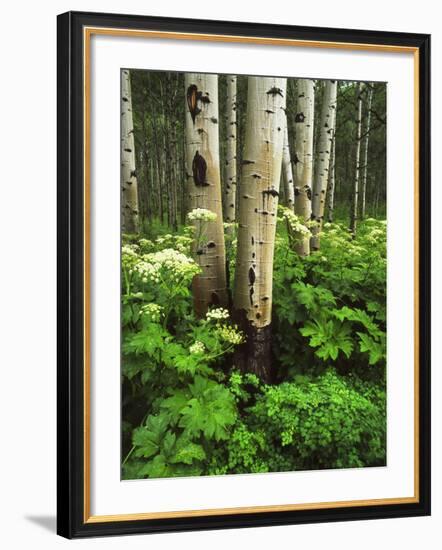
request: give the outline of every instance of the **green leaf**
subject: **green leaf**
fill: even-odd
[[[151,478],[157,478],[166,477],[170,476],[170,470],[167,465],[165,457],[159,453],[153,460],[149,462],[142,468],[141,467],[140,473],[143,477],[147,476]]]
[[[177,446],[176,452],[174,456],[171,460],[172,463],[182,463],[190,465],[195,461],[202,460],[206,458],[206,454],[202,446],[198,444],[190,442],[185,438],[180,438],[177,442],[176,448]]]
[[[361,332],[357,332],[360,339],[360,351],[364,353],[364,352],[369,353],[369,364],[373,365],[377,363],[385,357],[385,353],[384,346],[380,343],[377,342],[367,334]]]
[[[349,358],[353,350],[353,343],[351,340],[345,339],[341,339],[340,342],[339,346],[342,351],[346,356],[348,358]]]
[[[332,293],[328,289],[321,287],[303,283],[304,282],[297,282],[292,284],[292,288],[296,294],[297,301],[305,306],[306,309],[312,312],[318,312],[326,306],[336,305],[336,300]]]
[[[182,391],[177,391],[171,396],[163,400],[160,405],[160,408],[168,412],[172,421],[177,422],[180,416],[182,411],[187,404],[191,397],[190,392],[186,390],[180,390]]]
[[[159,442],[155,440],[155,439],[149,431],[144,428],[136,428],[133,433],[132,441],[133,445],[137,447],[137,449],[135,452],[136,456],[148,458],[152,456],[158,452],[159,448]]]
[[[151,356],[158,357],[158,352],[164,348],[166,343],[166,338],[170,335],[163,328],[162,326],[156,323],[148,323],[143,329],[142,331],[135,333],[127,338],[123,345],[123,353],[135,353],[136,355],[145,353]]]
[[[168,420],[166,415],[152,415],[148,417],[145,425],[134,430],[133,435],[133,444],[136,448],[134,452],[134,456],[149,458],[159,451],[163,439],[167,432]]]
[[[340,320],[343,321],[346,319],[352,321],[361,323],[374,338],[377,339],[383,334],[377,325],[373,320],[366,312],[358,308],[352,309],[345,306],[339,310],[336,309],[332,310],[333,315]]]
[[[340,309],[334,309],[333,308],[332,313],[335,317],[341,321],[351,318],[352,312],[352,310],[346,306],[345,306]]]
[[[168,431],[165,436],[162,442],[161,446],[165,456],[168,457],[172,455],[173,453],[176,440],[176,436],[172,432]]]
[[[126,378],[130,380],[134,378],[138,374],[142,372],[146,367],[146,361],[141,358],[137,356],[132,355],[130,356],[124,356],[122,359],[122,373]]]
[[[305,326],[300,329],[301,334],[310,338],[309,345],[319,349],[314,353],[325,361],[328,359],[336,360],[341,350],[349,358],[353,349],[353,343],[350,334],[351,329],[350,325],[331,319],[325,322],[319,321],[311,322],[307,322]]]
[[[128,325],[132,320],[132,312],[131,308],[127,305],[123,305],[121,319],[123,327],[124,326]]]
[[[222,439],[227,439],[228,435],[228,427],[234,424],[236,417],[236,409],[233,395],[224,387],[201,377],[196,377],[194,385],[190,385],[191,393],[198,396],[191,399],[182,411],[182,416],[179,422],[179,426],[185,428],[185,434],[191,437],[197,437],[202,433],[208,438],[213,438],[218,441]]]

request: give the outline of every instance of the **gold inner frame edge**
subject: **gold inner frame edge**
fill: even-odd
[[[84,119],[84,303],[84,425],[83,429],[84,439],[84,473],[83,496],[84,523],[101,523],[121,521],[214,516],[221,515],[326,509],[383,505],[409,504],[419,502],[419,230],[419,95],[419,51],[417,47],[340,42],[316,41],[262,37],[249,37],[237,35],[226,35],[143,30],[84,26],[83,31],[83,56],[84,78],[83,83]],[[103,35],[202,41],[317,48],[356,50],[398,53],[412,53],[414,65],[414,496],[406,497],[291,504],[158,512],[117,514],[113,515],[91,515],[90,430],[90,272],[90,81],[90,41],[93,34]]]

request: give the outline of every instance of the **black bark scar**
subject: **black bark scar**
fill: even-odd
[[[196,186],[209,186],[206,180],[207,170],[207,164],[203,156],[196,151],[192,164],[193,179]]]
[[[202,111],[197,107],[198,94],[202,94],[198,90],[196,85],[190,85],[187,90],[187,102],[189,110],[193,123],[195,123],[196,116]]]
[[[274,96],[277,95],[281,95],[279,96],[284,97],[283,95],[283,91],[281,88],[273,87],[266,93]]]

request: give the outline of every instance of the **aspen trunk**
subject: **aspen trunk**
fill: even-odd
[[[169,159],[168,160],[170,175],[171,210],[171,224],[175,232],[178,230],[177,205],[177,132],[175,110],[175,104],[178,92],[179,84],[177,76],[172,73],[167,74],[166,84],[167,88],[166,92],[167,102],[167,120],[166,127],[168,134],[168,139],[169,143],[168,152]]]
[[[321,119],[320,123],[317,159],[315,167],[315,174],[313,186],[312,203],[312,213],[311,218],[314,222],[310,244],[311,250],[319,250],[320,244],[320,232],[322,228],[325,207],[326,193],[329,174],[331,151],[335,129],[337,82],[333,80],[328,80],[325,85],[324,94],[321,112]]]
[[[226,141],[226,155],[225,180],[224,222],[233,224],[236,220],[236,199],[237,177],[237,116],[236,112],[237,106],[237,77],[233,75],[227,75],[226,129],[227,136]]]
[[[170,137],[169,129],[167,123],[165,121],[165,131],[163,132],[162,149],[162,154],[164,170],[165,180],[165,188],[167,200],[167,220],[169,227],[173,228],[173,203],[171,159],[170,150],[171,152]],[[167,120],[163,112],[162,116],[163,120]],[[165,137],[167,132],[167,138]]]
[[[294,162],[295,168],[295,213],[305,222],[310,221],[311,215],[312,178],[313,164],[314,110],[314,81],[310,79],[303,79],[298,80],[297,93],[297,102],[295,120],[296,129]],[[306,256],[310,254],[310,238],[307,236],[296,244],[296,252],[301,256]]]
[[[363,167],[362,178],[361,201],[361,219],[365,219],[366,203],[367,173],[368,169],[368,158],[369,142],[371,122],[371,113],[373,93],[373,84],[372,82],[368,92],[367,109],[367,116],[365,132],[364,141],[364,154]]]
[[[355,175],[353,188],[352,203],[350,223],[350,231],[354,237],[356,233],[358,214],[358,201],[359,191],[360,169],[361,128],[362,120],[362,96],[363,84],[359,83],[357,87],[357,109],[356,132],[355,170]]]
[[[332,143],[332,147],[330,163],[329,174],[329,180],[327,194],[327,210],[328,212],[327,217],[327,221],[332,224],[333,220],[334,202],[335,188],[335,171],[336,139],[336,135],[334,134]]]
[[[151,219],[154,219],[155,215],[159,208],[158,197],[156,185],[155,163],[154,159],[151,155],[150,162],[150,170],[151,190],[152,194],[150,197],[152,201]]]
[[[189,210],[200,208],[208,210],[216,215],[216,221],[195,220],[195,237],[193,251],[194,257],[203,272],[194,278],[193,285],[194,308],[197,317],[203,317],[211,305],[227,307],[227,298],[225,254],[219,157],[218,92],[218,75],[187,73],[185,77],[185,86],[186,104],[185,108],[186,138],[186,178],[188,186]]]
[[[233,304],[235,318],[248,339],[238,350],[235,359],[235,365],[244,371],[255,373],[268,383],[273,377],[271,351],[271,327],[273,260],[284,134],[286,78],[248,77],[248,89],[245,142],[239,202],[239,218],[238,241]]]
[[[122,213],[122,231],[125,233],[135,233],[139,231],[138,222],[138,194],[135,161],[132,106],[130,75],[129,70],[121,70],[121,77],[121,165]]]
[[[181,190],[181,217],[180,217],[182,226],[186,223],[186,216],[188,209],[188,201],[186,175],[186,143],[185,132],[183,132],[182,140],[180,140],[181,162],[180,178]]]
[[[294,210],[295,199],[294,190],[293,175],[290,152],[288,133],[287,117],[285,117],[284,132],[283,151],[282,164],[282,168],[284,187],[284,193],[286,202],[289,209]]]
[[[162,180],[161,157],[160,145],[159,143],[160,139],[160,135],[156,117],[154,113],[152,113],[151,122],[151,128],[155,150],[155,180],[157,199],[159,220],[163,223],[163,191]]]
[[[374,209],[374,217],[376,218],[378,217],[378,213],[380,196],[380,191],[381,187],[380,182],[380,177],[379,168],[377,171],[377,176],[375,182],[375,188]]]
[[[150,222],[152,218],[152,211],[151,188],[152,181],[151,183],[149,176],[149,160],[148,141],[147,130],[145,120],[146,114],[143,109],[142,114],[142,125],[143,143],[143,147],[141,152],[142,158],[142,163],[144,170],[144,183],[145,193],[143,194],[144,198],[145,208],[145,215]]]

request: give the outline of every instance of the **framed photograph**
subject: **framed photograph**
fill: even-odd
[[[67,538],[426,515],[430,514],[430,43],[429,35],[71,12],[58,16],[58,533]]]

